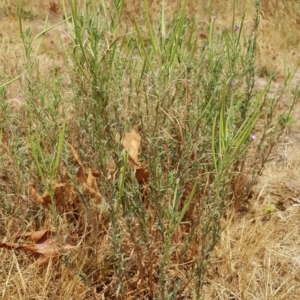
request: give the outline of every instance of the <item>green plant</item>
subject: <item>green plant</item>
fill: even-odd
[[[84,4],[83,16],[79,16],[75,2],[72,10],[74,51],[74,59],[78,72],[83,75],[77,84],[80,88],[76,96],[78,109],[85,107],[84,112],[78,111],[81,116],[81,125],[96,154],[96,159],[104,172],[108,154],[117,159],[120,170],[117,174],[118,187],[102,182],[102,192],[107,194],[107,200],[110,207],[111,237],[115,258],[114,269],[116,280],[111,291],[112,295],[121,296],[128,292],[133,284],[136,295],[162,299],[176,299],[188,286],[193,287],[196,298],[200,297],[210,256],[219,239],[223,227],[221,219],[229,203],[246,201],[252,187],[264,164],[273,145],[270,139],[277,139],[285,125],[280,125],[273,112],[280,98],[269,100],[267,95],[272,77],[262,91],[255,92],[255,59],[257,34],[259,23],[259,1],[256,1],[256,15],[251,36],[243,35],[244,15],[237,26],[233,16],[232,28],[220,34],[215,34],[213,17],[208,28],[208,39],[201,45],[197,39],[197,27],[194,21],[185,18],[185,4],[169,24],[165,17],[163,5],[159,24],[155,24],[150,21],[148,2],[144,1],[145,26],[140,26],[138,20],[134,20],[135,32],[124,36],[119,35],[115,21],[113,25],[114,29],[108,36],[107,29],[112,24],[104,6]],[[150,176],[147,188],[139,185],[128,166],[128,156],[120,154],[114,136],[120,134],[134,126],[139,131],[144,142],[142,159],[149,167]],[[253,150],[254,140],[259,133],[258,129],[263,123],[264,131]],[[97,17],[96,12],[105,11],[104,18]],[[266,133],[275,125],[273,136]],[[267,122],[260,117],[268,114]],[[295,105],[296,96],[289,107]],[[123,6],[119,2],[116,7]],[[246,167],[251,161],[251,167]]]
[[[83,1],[81,6],[74,0],[70,1],[71,17],[67,12],[67,1],[62,3],[73,47],[72,52],[66,51],[72,63],[68,73],[68,99],[62,98],[63,82],[56,78],[50,82],[41,76],[36,59],[40,44],[32,56],[33,43],[54,27],[46,28],[32,40],[31,29],[22,30],[21,3],[19,8],[21,36],[24,44],[26,61],[25,71],[27,83],[25,93],[24,128],[16,140],[26,141],[29,148],[20,153],[21,146],[15,142],[14,151],[21,170],[26,169],[39,188],[48,191],[51,199],[50,214],[47,206],[37,206],[31,203],[30,226],[35,227],[54,225],[58,231],[67,228],[79,237],[81,254],[67,257],[72,263],[66,264],[69,272],[82,278],[85,286],[109,299],[133,297],[139,299],[178,299],[182,297],[202,299],[206,272],[212,261],[213,251],[218,243],[225,225],[223,219],[227,209],[248,201],[251,190],[269,157],[272,149],[286,125],[291,124],[291,114],[299,93],[288,93],[289,109],[285,115],[277,116],[277,105],[288,89],[295,70],[287,74],[284,87],[278,97],[269,98],[269,92],[272,76],[261,90],[256,90],[256,68],[255,61],[260,1],[256,0],[256,13],[251,34],[245,34],[245,13],[237,20],[234,1],[231,27],[223,32],[215,31],[215,17],[208,22],[206,40],[199,40],[199,27],[196,20],[186,17],[186,0],[170,21],[166,18],[164,1],[162,5],[159,21],[152,21],[147,0],[143,2],[145,24],[135,17],[131,28],[125,31],[119,26],[124,0],[114,1],[110,8],[105,1]],[[65,209],[58,210],[55,195],[58,180],[62,187],[69,187],[70,193],[60,194]],[[67,144],[75,145],[72,151],[77,167],[69,154]],[[66,107],[71,108],[72,118],[65,114]],[[23,178],[19,185],[22,189],[26,183]],[[4,104],[1,112],[7,117]],[[6,205],[7,214],[13,210]],[[65,170],[60,170],[62,161]]]

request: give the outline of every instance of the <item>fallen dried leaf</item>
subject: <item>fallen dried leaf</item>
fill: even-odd
[[[31,184],[28,188],[28,196],[31,201],[37,204],[43,204],[43,205],[47,204],[42,197],[35,189]]]
[[[107,169],[108,173],[107,179],[111,179],[111,178],[115,179],[115,175],[117,171],[117,168],[114,160],[112,159],[114,158],[110,158],[108,161],[107,165]]]
[[[58,183],[55,185],[55,189],[53,199],[56,204],[56,205],[60,205],[64,206],[70,203],[73,203],[77,196],[71,183],[67,182],[65,183]],[[48,191],[45,191],[42,196],[43,201],[47,204],[51,203],[51,196]]]
[[[126,133],[122,143],[124,148],[128,152],[129,156],[129,161],[132,168],[136,171],[136,175],[137,181],[141,184],[145,184],[147,181],[149,177],[149,171],[145,168],[142,165],[139,161],[138,158],[139,149],[141,144],[141,138],[139,134],[133,129],[128,133]]]
[[[129,154],[130,157],[134,163],[135,164],[139,166],[140,166],[140,164],[138,160],[138,155],[141,142],[141,138],[139,134],[133,129],[128,133],[126,133],[122,143],[124,148]]]
[[[92,168],[92,175],[95,177],[100,177],[101,174],[99,170],[95,168]]]
[[[50,230],[42,230],[34,232],[29,232],[15,237],[14,240],[25,239],[29,238],[32,242],[32,244],[25,244],[13,242],[0,243],[0,248],[4,248],[12,250],[20,250],[29,251],[35,253],[41,254],[46,257],[56,257],[66,252],[71,249],[75,249],[77,247],[73,245],[72,238],[68,235],[59,235],[55,232]]]
[[[149,175],[149,171],[147,169],[143,168],[138,168],[140,169],[136,169],[136,176],[137,180],[139,183],[140,184],[144,184],[148,181]]]
[[[59,173],[61,180],[61,182],[65,182],[67,178],[67,169],[64,163],[62,161],[59,168]]]
[[[97,186],[97,184],[95,178],[92,173],[92,171],[90,168],[89,171],[87,181],[86,183],[82,183],[83,191],[90,195],[91,197],[100,199],[101,200],[102,198]]]
[[[80,159],[78,154],[74,147],[71,145],[70,145],[72,153],[75,159],[79,166],[79,168],[76,176],[77,176],[78,179],[83,182],[86,182],[87,180],[85,172],[85,168],[81,160]]]
[[[94,177],[91,169],[89,169],[87,180],[87,184],[89,187],[93,187],[95,181],[95,177]]]

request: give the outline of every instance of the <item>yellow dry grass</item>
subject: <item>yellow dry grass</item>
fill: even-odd
[[[209,278],[206,288],[207,299],[299,299],[300,278],[299,273],[300,267],[299,260],[300,256],[299,243],[299,214],[300,210],[299,199],[299,166],[300,156],[297,152],[299,141],[285,142],[278,146],[278,155],[275,161],[268,164],[256,187],[256,196],[252,199],[248,209],[244,214],[229,213],[226,228],[223,233],[221,240],[215,251],[215,262],[210,270]]]
[[[300,299],[300,222],[299,218],[300,208],[300,154],[298,150],[300,145],[299,124],[296,117],[296,123],[284,135],[274,154],[274,160],[267,165],[258,183],[253,197],[243,212],[229,211],[224,222],[226,226],[220,242],[214,252],[214,260],[208,272],[208,279],[204,287],[205,299],[243,299],[247,300],[262,299]],[[29,268],[30,262],[27,254],[9,252],[1,249],[0,268],[0,298],[5,299],[98,299],[96,291],[91,290],[88,297],[86,292],[87,288],[82,274],[73,275],[65,265],[50,263],[45,269]],[[262,16],[259,46],[258,68],[261,76],[275,71],[279,75],[283,74],[286,64],[293,65],[299,57],[297,51],[299,47],[300,5],[297,1],[273,1],[262,1]],[[0,72],[2,81],[8,80],[21,73],[24,65],[23,48],[19,34],[18,20],[16,16],[16,0],[2,0],[0,4]],[[65,30],[64,24],[45,35],[38,59],[44,76],[53,77],[53,69],[62,74],[67,63],[63,53],[70,40]],[[204,1],[190,0],[188,4],[188,12],[205,25],[211,15],[217,15],[216,26],[219,31],[230,25],[232,1]],[[52,11],[50,4],[58,1],[26,0],[23,5],[28,17],[22,26],[32,26],[35,33],[42,31],[44,18],[49,14],[49,26],[63,19],[62,10]],[[19,109],[24,97],[22,89],[24,79],[20,78],[8,87],[8,101],[13,109]],[[125,0],[125,8],[122,21],[126,22],[134,15],[140,15],[140,0]],[[243,9],[247,10],[246,24],[251,24],[253,12],[253,0],[237,1],[236,19],[240,20]],[[10,236],[15,220],[2,220],[1,241],[5,239],[6,233]],[[99,238],[97,258],[100,262],[110,251],[103,240]],[[82,264],[89,259],[89,249],[83,247],[78,259],[73,260],[78,264]],[[160,0],[148,1],[154,17],[158,14]],[[176,8],[175,1],[166,1],[169,14]],[[54,273],[60,274],[57,282],[51,282]],[[300,111],[298,107],[294,116]]]

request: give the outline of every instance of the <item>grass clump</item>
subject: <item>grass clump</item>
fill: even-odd
[[[206,270],[212,261],[211,255],[224,229],[223,217],[228,207],[235,207],[248,201],[253,187],[275,143],[285,127],[298,96],[297,89],[289,98],[289,111],[284,115],[278,115],[276,108],[281,96],[289,85],[293,72],[288,74],[281,94],[275,98],[267,97],[272,77],[261,91],[255,89],[255,64],[256,42],[259,24],[259,0],[256,1],[256,14],[250,36],[244,34],[244,15],[236,21],[234,7],[232,27],[221,33],[215,33],[213,16],[207,27],[207,39],[200,41],[197,21],[185,17],[185,4],[170,21],[166,20],[163,5],[159,23],[153,23],[150,19],[148,3],[144,0],[145,25],[135,18],[131,32],[122,33],[118,23],[122,11],[123,1],[115,1],[112,11],[103,3],[84,1],[82,9],[78,7],[76,1],[71,2],[71,18],[67,15],[66,3],[62,2],[73,45],[73,53],[68,53],[73,65],[67,71],[69,78],[66,100],[62,100],[63,87],[60,80],[53,79],[50,85],[38,75],[33,77],[33,69],[38,67],[35,59],[31,59],[30,34],[25,44],[28,63],[26,104],[20,113],[29,117],[26,125],[12,140],[20,138],[28,145],[18,160],[28,162],[15,169],[19,189],[11,192],[27,194],[30,208],[15,220],[32,231],[44,228],[51,228],[77,237],[77,252],[68,252],[63,256],[60,275],[47,271],[44,292],[50,290],[52,275],[62,282],[70,280],[71,284],[67,288],[69,299],[76,297],[79,289],[87,300],[90,293],[112,299],[178,299],[182,297],[201,299]],[[5,208],[5,216],[12,214],[11,208]],[[2,131],[10,130],[5,122]],[[21,179],[18,172],[23,172],[27,175]],[[30,193],[24,190],[30,184]],[[25,294],[24,285],[19,292]]]

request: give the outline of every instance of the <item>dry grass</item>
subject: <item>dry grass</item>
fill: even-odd
[[[209,270],[204,290],[206,299],[242,299],[246,300],[257,299],[300,299],[300,275],[299,207],[300,155],[298,151],[300,142],[299,131],[299,124],[295,123],[285,134],[281,142],[274,151],[274,161],[268,163],[257,185],[252,198],[242,211],[229,211],[224,222],[226,226],[220,241],[214,252],[214,261]],[[34,258],[26,254],[1,250],[0,266],[0,290],[2,299],[101,299],[100,295],[85,276],[93,269],[74,274],[70,270],[80,270],[83,265],[99,265],[98,273],[93,274],[96,283],[99,273],[103,279],[112,270],[100,269],[105,265],[104,260],[109,258],[111,251],[102,230],[96,238],[95,228],[87,228],[85,242],[70,262],[66,256],[63,265],[54,260],[44,268],[36,268]],[[258,62],[261,76],[275,72],[278,76],[278,83],[285,67],[284,62],[295,63],[298,58],[296,50],[299,45],[298,33],[300,25],[299,4],[294,1],[275,1],[263,2],[262,23]],[[23,46],[19,37],[15,1],[4,0],[0,5],[1,30],[0,35],[0,75],[1,81],[6,81],[21,73],[24,65]],[[64,24],[45,35],[43,45],[39,55],[40,69],[47,80],[58,74],[63,75],[65,66],[69,63],[64,58],[64,48],[70,41]],[[33,24],[34,32],[41,32],[45,15],[49,13],[49,24],[54,24],[63,18],[58,1],[43,2],[36,0],[24,1],[25,10],[29,12],[23,26]],[[232,16],[227,13],[231,6],[230,1],[201,1],[201,5],[196,1],[189,1],[189,11],[205,24],[212,13],[217,16],[217,25],[220,31],[229,24]],[[0,178],[0,188],[7,196],[6,201],[11,202],[12,210],[16,210],[13,203],[15,199],[8,182],[15,182],[12,156],[9,149],[4,146],[0,149],[3,169]],[[22,89],[25,79],[21,77],[8,87],[7,100],[12,111],[20,110],[25,97]],[[7,219],[1,217],[1,238],[2,242],[8,237],[30,227],[30,221],[24,219],[24,228],[21,228],[17,216]],[[128,1],[125,6],[124,23],[134,14],[139,15],[140,1]],[[239,1],[237,16],[241,16],[241,10],[252,5],[252,0]],[[150,1],[150,6],[155,16],[159,8],[159,1]],[[168,1],[169,12],[175,9],[174,1]],[[91,251],[96,251],[97,262],[91,261]],[[89,247],[89,241],[98,241],[93,250]],[[3,133],[2,139],[3,145],[9,137]],[[212,7],[204,10],[206,2],[211,2]],[[101,288],[105,294],[106,283],[102,281]],[[247,16],[249,24],[251,21],[251,11]],[[94,222],[101,229],[101,222]],[[186,295],[187,299],[192,296]]]
[[[281,78],[284,71],[284,65],[290,63],[294,63],[298,60],[297,48],[300,41],[297,32],[300,28],[300,22],[299,3],[296,1],[289,1],[276,0],[272,1],[262,1],[261,20],[261,27],[260,36],[258,40],[259,48],[259,54],[258,61],[260,73],[263,76],[274,73]],[[188,1],[188,10],[191,17],[195,17],[203,25],[208,23],[212,15],[216,16],[216,28],[221,31],[230,26],[232,21],[232,1],[228,0],[220,2],[216,0],[212,1]],[[254,13],[254,1],[246,0],[237,1],[236,8],[236,20],[240,19],[243,12],[247,12],[245,24],[251,27]],[[124,21],[130,20],[133,16],[140,15],[141,11],[140,9],[141,5],[139,0],[129,0],[125,2]],[[157,17],[160,9],[160,1],[153,0],[149,1],[151,10],[153,14],[153,18]],[[176,1],[165,1],[169,12],[170,17],[177,7]]]
[[[300,298],[299,289],[300,285],[299,270],[299,214],[299,166],[300,156],[296,149],[299,147],[299,140],[288,144],[284,143],[278,147],[282,154],[277,157],[277,161],[268,164],[256,187],[256,196],[251,201],[248,211],[239,214],[229,213],[226,222],[227,226],[223,233],[221,241],[216,250],[216,257],[215,266],[210,270],[209,279],[206,286],[207,299],[257,299],[296,299]]]

